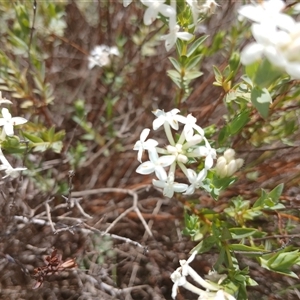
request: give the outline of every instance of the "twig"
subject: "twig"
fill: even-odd
[[[56,231],[52,221],[50,209],[50,207],[48,203],[48,201],[46,201],[45,204],[46,210],[46,214],[51,228],[54,233]],[[50,199],[49,202],[53,200],[54,199]]]
[[[147,232],[151,237],[153,236],[151,231],[144,218],[140,212],[138,206],[138,196],[136,191],[127,189],[115,188],[102,188],[98,189],[93,189],[85,191],[73,192],[72,191],[72,196],[84,196],[103,193],[110,193],[114,192],[121,193],[125,193],[131,195],[133,198],[133,203],[132,207],[131,207],[126,210],[114,220],[106,230],[105,233],[108,233],[116,224],[118,222],[126,215],[131,211],[135,211],[140,219],[144,227]]]
[[[125,237],[120,236],[113,234],[107,233],[99,230],[83,222],[82,224],[87,228],[91,230],[92,231],[99,233],[102,236],[109,236],[113,239],[120,240],[126,243],[128,243],[140,248],[142,248],[145,253],[148,253],[148,251],[146,247],[137,242]]]

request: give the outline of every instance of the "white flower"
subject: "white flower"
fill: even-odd
[[[0,164],[0,170],[5,170],[6,175],[3,177],[2,177],[3,179],[9,176],[14,177],[12,178],[17,178],[19,176],[19,172],[28,169],[26,168],[13,168],[8,161],[4,155],[1,148],[0,149],[0,160],[2,164],[1,166]]]
[[[196,188],[198,188],[202,186],[203,182],[207,175],[207,169],[203,168],[198,174],[193,170],[191,169],[187,169],[187,177],[191,185],[189,186],[184,194],[185,195],[190,195],[194,193]]]
[[[132,1],[133,0],[123,0],[123,6],[126,7],[130,5]]]
[[[186,117],[185,121],[185,125],[183,130],[186,140],[189,141],[194,135],[194,130],[195,130],[201,135],[199,136],[204,136],[204,131],[200,126],[196,124],[197,119],[190,114]]]
[[[255,6],[251,5],[242,6],[239,12],[242,16],[248,18],[256,23],[252,25],[251,30],[256,42],[247,45],[243,50],[241,54],[241,62],[245,65],[251,64],[265,55],[272,64],[284,70],[292,77],[296,79],[300,79],[300,23],[295,21],[291,16],[281,13],[282,10],[285,6],[284,2],[280,0],[269,0]]]
[[[157,180],[153,179],[153,185],[155,186],[163,189],[163,195],[167,197],[172,198],[174,194],[174,192],[181,193],[182,193],[187,189],[188,185],[186,184],[174,182],[174,174],[171,172],[168,177],[166,181]]]
[[[175,16],[176,12],[171,6],[164,4],[166,0],[141,0],[141,1],[144,5],[148,7],[146,10],[144,14],[144,23],[145,25],[149,25],[153,23],[153,22],[157,17],[159,13],[166,17],[171,18],[169,17]]]
[[[261,3],[254,5],[251,4],[242,6],[237,12],[243,17],[245,17],[257,23],[267,23],[271,26],[277,27],[282,29],[289,30],[293,28],[294,24],[294,20],[289,16],[281,12],[285,7],[285,3],[281,0],[271,0],[267,1],[262,1]]]
[[[145,175],[148,174],[155,172],[155,173],[159,180],[163,181],[167,181],[167,176],[166,172],[164,168],[165,167],[169,166],[174,162],[175,158],[173,155],[165,155],[160,157],[159,158],[155,148],[150,150],[149,151],[149,157],[150,161],[147,161],[141,164],[136,170],[137,173]]]
[[[194,35],[187,32],[179,32],[180,28],[179,24],[174,26],[170,27],[170,33],[166,35],[161,36],[161,40],[165,40],[165,47],[168,52],[175,44],[178,38],[182,40],[189,41],[193,36]]]
[[[189,265],[195,257],[198,251],[194,251],[188,260],[179,260],[181,267],[177,268],[171,275],[171,279],[174,283],[172,289],[172,298],[175,299],[177,295],[177,291],[179,286],[181,286],[186,289],[200,296],[198,299],[207,299],[211,294],[215,295],[215,292],[211,293],[203,290],[189,283],[186,279],[188,275],[192,277],[194,281],[201,285],[205,289],[212,291],[218,291],[219,287],[210,283],[205,280],[192,269]]]
[[[178,130],[179,127],[178,122],[184,123],[186,118],[186,117],[177,114],[181,111],[180,110],[175,108],[170,111],[165,113],[163,110],[158,109],[152,112],[157,117],[153,122],[153,129],[156,130],[163,125],[165,124],[163,123],[168,123],[174,130]]]
[[[207,169],[211,169],[213,165],[213,161],[216,157],[216,150],[210,146],[209,142],[205,139],[205,146],[199,146],[199,150],[198,148],[199,154],[200,156],[204,156],[205,158],[205,168]]]
[[[106,45],[97,45],[99,46],[95,46],[94,48],[91,52],[89,57],[88,58],[89,61],[88,68],[91,69],[95,66],[99,66],[102,67],[110,64],[111,60],[110,59],[110,55],[112,55],[119,56],[119,52],[117,48],[118,47],[112,46],[114,47],[110,47]]]
[[[146,139],[150,131],[150,129],[146,128],[141,132],[140,136],[140,140],[135,143],[133,150],[137,150],[138,152],[138,161],[142,162],[142,155],[144,150],[148,150],[152,148],[155,148],[158,144],[158,142],[157,141],[153,139],[148,139],[146,142]]]
[[[184,164],[187,163],[188,159],[186,155],[185,156],[185,151],[182,150],[183,146],[182,144],[177,144],[174,146],[168,145],[166,148],[169,154],[174,155],[176,161],[184,163]]]
[[[193,17],[194,25],[197,25],[198,17],[199,13],[205,14],[209,14],[210,15],[214,13],[217,6],[220,6],[213,0],[207,0],[204,4],[200,5],[198,2],[198,0],[186,0],[187,3],[190,7]]]
[[[14,128],[12,128],[16,125],[20,125],[25,123],[28,121],[24,118],[20,117],[12,117],[7,108],[2,108],[2,118],[0,118],[0,126],[3,126],[3,129],[6,135],[9,136],[13,136],[14,134]]]
[[[0,165],[0,170],[5,170],[6,175],[2,177],[3,179],[9,176],[11,176],[13,178],[17,178],[19,176],[19,172],[20,172],[27,169],[28,168],[22,168],[20,167],[14,168],[11,166],[4,165]]]
[[[219,290],[218,292],[217,290],[216,296],[215,294],[214,300],[235,300],[237,299],[233,296],[229,294],[223,290]]]

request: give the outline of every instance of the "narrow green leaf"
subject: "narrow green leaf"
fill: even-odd
[[[282,193],[284,186],[284,184],[282,183],[277,186],[269,193],[269,197],[274,201],[272,202],[278,203],[280,197]]]
[[[171,78],[174,78],[181,79],[181,75],[178,71],[172,70],[168,70],[167,73]]]
[[[228,246],[230,247],[229,248],[233,251],[237,251],[254,252],[267,252],[267,250],[261,248],[248,246],[241,244],[232,244]],[[251,254],[250,252],[249,254]]]
[[[228,124],[231,136],[237,133],[247,124],[249,120],[249,116],[250,112],[248,110],[244,110],[239,114]]]
[[[23,136],[25,137],[30,141],[34,143],[39,143],[44,142],[43,139],[40,138],[40,137],[30,134],[26,132],[23,132]]]
[[[196,66],[197,66],[200,61],[202,57],[202,55],[200,54],[198,55],[197,55],[193,57],[191,58],[193,59],[188,60],[188,61],[185,66],[186,70],[188,70],[188,71],[192,69]]]
[[[170,62],[171,62],[175,69],[179,72],[181,72],[181,68],[180,64],[175,58],[171,57],[169,57]]]
[[[188,50],[187,53],[187,57],[190,57],[197,49],[208,37],[208,35],[203,35],[205,36],[202,36],[196,40],[195,40],[191,46]]]
[[[196,71],[187,71],[183,79],[186,80],[190,80],[200,77],[203,73],[204,72]]]
[[[222,87],[223,76],[219,69],[215,66],[213,66],[213,70],[215,75],[215,80],[216,78],[217,83],[221,84]]]
[[[230,228],[230,231],[232,235],[232,238],[236,239],[240,239],[252,236],[256,238],[261,237],[262,237],[266,234],[254,228]]]

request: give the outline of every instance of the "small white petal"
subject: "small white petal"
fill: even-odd
[[[243,65],[247,65],[251,64],[261,58],[264,50],[264,46],[260,44],[256,43],[251,43],[244,48],[241,53],[241,62]]]
[[[160,165],[164,167],[170,166],[175,160],[176,159],[174,155],[163,155],[165,156],[161,156],[158,160]]]
[[[11,118],[11,123],[12,121],[13,125],[19,125],[23,124],[27,122],[27,119],[20,117],[15,117]]]
[[[147,175],[153,173],[155,169],[155,167],[153,163],[149,161],[147,161],[143,163],[136,169],[136,172],[143,175]]]
[[[187,32],[178,32],[177,34],[177,38],[179,38],[183,40],[188,41],[192,38],[193,38],[193,34],[191,34]]]

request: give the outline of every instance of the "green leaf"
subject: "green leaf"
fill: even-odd
[[[254,84],[259,87],[262,88],[267,88],[273,84],[283,73],[284,72],[272,64],[266,59],[263,60],[263,61],[259,63],[257,68],[256,71],[255,76],[253,79]]]
[[[23,132],[23,136],[25,137],[30,141],[34,143],[39,143],[44,142],[43,139],[40,138],[40,137],[30,134],[26,132]]]
[[[269,106],[272,101],[272,99],[267,89],[264,88],[262,89],[258,87],[254,87],[251,92],[251,101],[252,103],[258,111],[260,115],[264,118],[267,118],[269,113]]]
[[[216,82],[221,86],[222,86],[223,78],[223,76],[219,69],[215,66],[213,66],[213,70],[215,75]]]
[[[202,36],[193,42],[191,47],[188,49],[187,53],[187,57],[190,57],[197,49],[208,37],[208,35],[203,35],[205,36]]]
[[[33,151],[35,152],[39,152],[37,151],[43,152],[47,150],[49,148],[50,144],[49,142],[42,142],[44,143],[39,143],[35,145],[34,146],[34,147]]]
[[[200,61],[202,57],[202,55],[200,54],[198,55],[197,55],[191,58],[193,59],[189,60],[188,61],[185,65],[185,67],[187,71],[193,69]]]
[[[263,189],[262,189],[260,198],[258,198],[258,200],[254,203],[253,208],[259,207],[263,207],[264,203],[264,202],[266,199],[267,198],[267,194],[265,190]]]
[[[258,252],[260,253],[267,252],[267,250],[261,248],[248,246],[241,244],[233,244],[229,245],[230,250],[235,251],[253,252]],[[244,253],[247,254],[249,253]],[[257,253],[252,253],[255,254]],[[251,254],[250,252],[249,254]]]
[[[199,243],[195,248],[196,251],[197,249],[199,253],[204,253],[208,251],[217,244],[217,239],[213,236],[208,236],[210,237],[205,237],[204,240]]]
[[[186,80],[190,80],[200,77],[203,73],[204,72],[196,71],[187,71],[183,79]]]
[[[272,199],[274,203],[278,203],[280,197],[282,193],[284,186],[284,184],[282,183],[277,186],[270,192],[268,196]]]
[[[276,254],[276,259],[272,261],[269,265],[270,268],[275,269],[286,269],[292,267],[295,263],[299,257],[299,253],[298,250],[295,250],[295,251],[280,253],[279,252],[277,256]]]
[[[237,133],[247,124],[249,120],[249,116],[250,112],[248,110],[244,110],[233,119],[230,124],[228,124],[231,136]]]
[[[229,138],[230,133],[228,131],[228,126],[225,126],[220,130],[218,138],[218,142],[221,146],[227,138]]]
[[[252,236],[256,238],[260,238],[266,235],[262,232],[254,228],[241,228],[237,227],[239,228],[230,228],[230,231],[232,235],[233,240],[234,239],[240,239]]]
[[[174,58],[173,57],[169,57],[170,62],[171,62],[175,69],[179,72],[181,72],[181,66],[179,62]]]
[[[181,75],[178,71],[172,70],[168,70],[167,73],[173,80],[173,78],[177,79],[181,79]]]
[[[51,147],[55,153],[61,153],[62,147],[63,149],[63,143],[60,141],[58,141],[53,143],[52,142]]]

